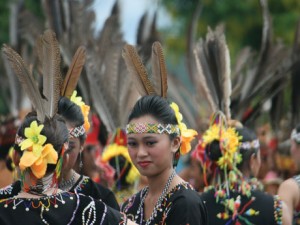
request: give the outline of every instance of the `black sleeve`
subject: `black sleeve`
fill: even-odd
[[[204,204],[199,195],[195,192],[189,192],[188,194],[182,195],[179,196],[172,200],[171,203],[170,210],[166,218],[166,224],[179,225],[187,225],[185,224],[194,225],[207,225],[207,212],[205,204]]]
[[[101,185],[96,183],[97,187],[97,188],[101,194],[101,198],[104,203],[114,209],[119,211],[120,209],[120,207],[113,192],[109,189]]]

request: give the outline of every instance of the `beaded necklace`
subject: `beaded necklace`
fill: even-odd
[[[166,184],[160,196],[157,201],[155,206],[150,217],[149,218],[146,222],[145,225],[149,225],[152,221],[157,215],[157,211],[158,211],[161,204],[164,198],[167,193],[171,183],[176,174],[175,170],[174,169],[172,173],[168,179]],[[147,196],[149,191],[149,187],[147,186],[142,190],[141,195],[142,196],[144,192],[144,196],[142,198],[135,217],[135,221],[136,219],[137,221],[139,213],[141,215],[139,224],[143,224],[142,223],[144,216],[144,212],[143,205],[144,207],[144,202]]]
[[[65,180],[63,179],[59,184],[59,188],[63,190],[68,190],[73,187],[73,186],[75,182],[75,176],[76,174],[73,170],[71,178],[69,180]]]

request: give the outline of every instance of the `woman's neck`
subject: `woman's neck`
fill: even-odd
[[[151,177],[146,177],[148,178],[149,194],[152,195],[156,195],[161,193],[166,185],[173,171],[173,168],[166,170],[163,172],[155,176]],[[173,182],[174,181],[170,182],[173,183]],[[171,184],[170,186],[172,186]]]
[[[31,172],[25,172],[24,175],[23,183],[22,188],[22,192],[24,192],[28,193],[32,195],[42,196],[46,195],[50,195],[56,192],[57,190],[57,181],[56,183],[54,177],[54,173],[49,174],[40,179],[36,178]]]
[[[73,187],[80,177],[80,175],[74,170],[72,169],[67,172],[65,172],[59,182],[59,188],[63,190],[68,191],[73,188]]]

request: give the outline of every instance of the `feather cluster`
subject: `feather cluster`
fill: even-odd
[[[151,57],[152,63],[152,79],[150,78],[146,68],[143,63],[138,54],[134,46],[127,44],[124,46],[122,54],[129,72],[132,76],[138,90],[141,95],[151,95],[155,94],[166,98],[168,85],[167,84],[167,73],[163,51],[160,42],[154,42],[152,46],[152,53]]]
[[[63,80],[60,69],[61,63],[60,48],[55,33],[51,30],[47,30],[37,39],[36,46],[36,50],[40,64],[42,76],[42,93],[40,92],[37,81],[35,80],[32,72],[18,53],[5,44],[2,49],[3,54],[9,62],[12,69],[18,78],[25,91],[30,99],[33,106],[37,113],[38,120],[43,123],[46,117],[51,118],[57,113],[58,103],[60,95],[68,97],[71,97],[73,91],[76,87],[79,77],[85,61],[85,51],[84,47],[79,47],[73,59],[70,67],[65,79]]]

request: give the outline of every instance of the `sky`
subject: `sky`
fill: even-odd
[[[153,15],[158,8],[158,15],[157,24],[158,28],[167,27],[171,25],[172,21],[166,10],[162,6],[158,7],[159,0],[119,0],[121,11],[121,29],[123,32],[125,41],[126,41],[130,44],[136,44],[136,34],[139,21],[143,14],[147,11],[149,16],[148,19],[150,22]],[[107,19],[116,0],[95,0],[94,7],[96,14],[96,19],[97,23],[95,25],[96,30],[101,30],[106,19]]]

